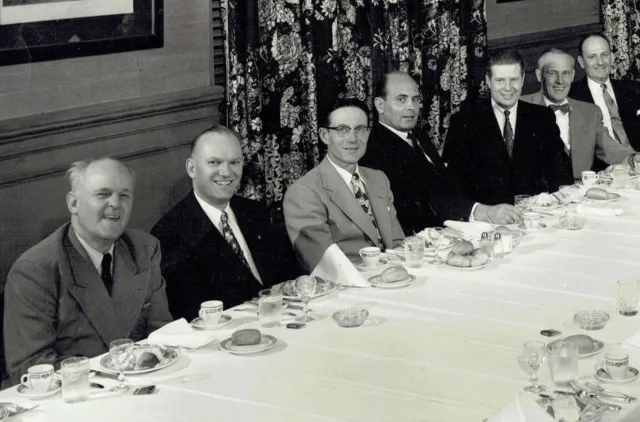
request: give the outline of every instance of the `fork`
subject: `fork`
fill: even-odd
[[[614,390],[606,389],[599,385],[590,382],[586,382],[586,386],[591,389],[596,391],[597,395],[604,395],[609,397],[609,398],[622,400],[629,403],[635,401],[636,398]]]
[[[0,402],[0,406],[4,407],[10,412],[10,416],[21,414],[30,410],[32,410],[40,406],[36,405],[30,408],[28,408],[22,407],[14,403],[4,402]]]

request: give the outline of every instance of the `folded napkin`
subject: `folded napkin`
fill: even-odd
[[[183,347],[191,349],[197,349],[206,345],[214,340],[218,334],[217,332],[211,332],[196,330],[183,318],[181,318],[168,324],[153,332],[148,336],[148,344],[157,344],[161,345]]]
[[[577,212],[583,214],[601,216],[617,216],[623,213],[623,209],[619,208],[614,208],[607,204],[591,204],[583,203],[578,205]]]
[[[367,287],[369,286],[366,280],[337,245],[333,243],[325,252],[321,260],[314,269],[311,275],[320,277],[326,280],[334,281],[337,285]]]
[[[492,417],[488,422],[553,422],[554,418],[552,417],[536,402],[531,394],[521,392],[497,414]]]
[[[477,221],[473,222],[466,222],[448,220],[444,222],[445,227],[449,228],[455,231],[460,233],[465,239],[472,240],[480,239],[483,232],[489,232],[494,230],[494,226],[490,223]]]

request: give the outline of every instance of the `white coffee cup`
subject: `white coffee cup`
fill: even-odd
[[[604,370],[613,380],[620,380],[625,378],[627,374],[629,365],[629,355],[622,350],[617,348],[608,351],[605,353],[605,357],[599,360],[598,368]]]
[[[534,212],[527,212],[523,213],[523,218],[524,224],[527,229],[537,228],[539,225],[541,219],[540,215]]]
[[[591,186],[595,184],[596,183],[598,179],[598,175],[593,171],[582,171],[581,176],[582,174],[582,179],[583,185],[587,186]]]
[[[201,303],[201,308],[198,314],[203,321],[206,325],[211,325],[218,324],[223,310],[223,302],[216,300],[212,300]]]
[[[360,249],[359,253],[362,258],[365,267],[374,267],[378,264],[380,257],[381,252],[380,248],[376,247],[366,247],[361,249]]]
[[[54,378],[54,369],[53,365],[47,364],[40,364],[29,367],[27,374],[23,374],[21,378],[21,383],[28,388],[35,394],[41,394],[45,393],[49,390]]]

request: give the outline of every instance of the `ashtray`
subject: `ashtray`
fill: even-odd
[[[351,308],[347,308],[336,312],[333,314],[333,318],[340,327],[347,328],[358,327],[362,325],[368,317],[369,313],[366,309]]]
[[[578,214],[570,214],[565,221],[565,225],[566,229],[571,230],[579,230],[583,228],[586,222],[586,216]]]
[[[610,318],[609,314],[607,312],[598,310],[590,310],[588,311],[582,311],[578,312],[574,315],[573,320],[576,326],[585,330],[599,330],[605,327]]]

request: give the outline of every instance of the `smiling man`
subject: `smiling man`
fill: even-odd
[[[369,132],[367,107],[360,101],[353,99],[340,99],[329,111],[320,122],[320,138],[327,146],[327,154],[321,163],[289,187],[284,198],[284,214],[288,233],[300,261],[307,271],[312,271],[332,244],[336,244],[351,261],[359,259],[359,249],[369,246],[376,246],[383,250],[397,246],[405,236],[396,216],[390,185],[385,173],[357,165],[367,149]]]
[[[198,316],[200,304],[207,300],[223,300],[225,308],[232,307],[257,296],[259,291],[270,287],[274,284],[298,275],[292,250],[283,227],[274,223],[267,208],[259,202],[235,195],[242,178],[244,161],[240,141],[235,132],[223,126],[217,125],[204,131],[192,143],[190,156],[186,159],[186,171],[192,182],[192,191],[159,220],[151,231],[160,241],[163,253],[162,273],[166,281],[170,309],[174,317],[192,319]]]
[[[614,140],[607,129],[603,124],[602,112],[596,105],[585,102],[567,98],[574,75],[574,58],[564,51],[557,49],[551,49],[544,52],[539,59],[536,75],[541,84],[541,91],[521,98],[525,101],[551,108],[554,112],[566,152],[571,158],[574,179],[580,179],[582,171],[592,170],[594,166],[594,160],[596,156],[607,164],[632,163],[635,151],[627,144],[622,144]]]
[[[515,195],[523,194],[534,195],[544,192],[555,192],[560,185],[573,184],[571,164],[564,147],[553,111],[548,108],[519,101],[524,75],[524,67],[521,56],[515,51],[507,50],[490,56],[485,79],[491,93],[491,99],[474,105],[452,116],[443,154],[443,158],[464,188],[468,196],[476,201],[490,204],[513,203]]]
[[[108,351],[110,342],[123,337],[142,341],[150,332],[173,320],[168,310],[165,286],[160,271],[161,252],[158,241],[150,235],[139,231],[126,229],[132,209],[134,190],[134,175],[122,162],[106,158],[90,162],[75,162],[68,172],[72,188],[67,197],[67,204],[72,220],[22,255],[14,264],[9,274],[5,292],[4,325],[4,342],[7,367],[13,384],[19,383],[20,377],[32,365],[46,363],[57,365],[65,358],[77,355],[93,357]]]

